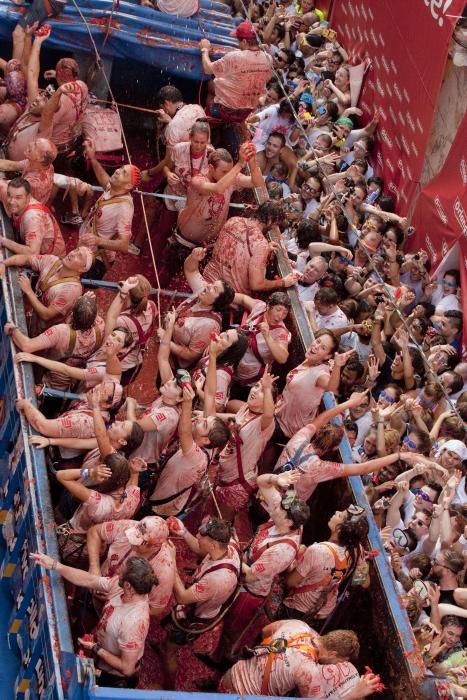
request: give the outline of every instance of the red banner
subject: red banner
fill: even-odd
[[[409,249],[414,250],[422,248],[429,252],[433,270],[438,270],[438,277],[445,267],[460,267],[463,293],[462,301],[465,320],[467,315],[467,245],[467,114],[465,114],[442,170],[425,187],[420,195],[412,220],[416,232],[409,242]],[[464,355],[467,349],[467,323],[464,323]],[[451,250],[457,245],[457,250]]]
[[[379,111],[378,143],[375,153],[377,173],[384,178],[387,190],[396,198],[398,213],[406,213],[410,202],[417,193],[440,86],[442,81],[453,28],[463,8],[465,0],[379,0],[372,2],[365,0],[347,0],[334,3],[330,22],[338,32],[338,38],[351,56],[351,63],[356,64],[366,59],[371,63],[363,87],[359,105],[367,118]]]

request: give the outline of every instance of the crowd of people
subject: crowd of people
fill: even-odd
[[[361,640],[352,629],[335,629],[334,615],[342,600],[369,583],[368,518],[375,520],[428,675],[445,677],[454,697],[467,697],[467,658],[464,645],[467,598],[465,585],[467,364],[461,358],[462,312],[459,268],[432,275],[427,251],[405,252],[408,220],[398,215],[370,156],[378,133],[378,114],[365,125],[360,109],[351,106],[348,53],[314,1],[250,3],[233,0],[232,10],[243,18],[234,31],[239,47],[216,59],[207,38],[200,41],[201,64],[210,80],[206,104],[186,104],[178,87],[166,84],[157,94],[158,133],[165,151],[154,165],[143,170],[124,159],[118,114],[95,104],[73,58],[61,58],[41,88],[40,52],[51,31],[40,12],[14,30],[12,59],[1,61],[0,132],[4,138],[0,197],[16,237],[0,239],[4,251],[0,272],[20,267],[19,282],[28,311],[28,332],[8,322],[4,329],[16,347],[16,363],[32,363],[37,380],[63,398],[18,399],[17,407],[35,431],[30,444],[47,452],[61,560],[33,553],[34,562],[61,575],[82,613],[75,645],[94,658],[100,686],[137,688],[147,643],[156,647],[163,665],[163,689],[180,688],[179,650],[217,632],[216,645],[197,655],[220,692],[352,700],[383,690],[378,673],[357,671]],[[161,311],[150,279],[138,273],[121,280],[109,308],[99,307],[95,294],[84,289],[81,278],[111,278],[115,259],[135,260],[147,246],[149,233],[161,281],[184,280],[192,292],[177,306]],[[320,482],[361,475],[371,511],[348,502],[329,519],[327,540],[302,540]],[[144,348],[156,337],[158,397],[148,406],[130,390],[149,358]],[[289,289],[302,303],[313,339],[299,364]],[[162,203],[146,197],[146,214],[136,220],[132,192],[136,187],[169,195]],[[351,444],[352,462],[342,463],[335,454],[343,438]],[[186,555],[198,563],[190,577],[180,565]],[[288,260],[289,272],[276,275],[275,256]],[[333,392],[334,408],[322,410],[323,392]],[[281,603],[271,606],[272,592],[279,591]],[[154,637],[153,626],[163,629],[162,642]],[[245,208],[231,210],[232,199]]]

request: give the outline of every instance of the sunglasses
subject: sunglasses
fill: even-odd
[[[413,494],[421,497],[423,501],[433,504],[433,502],[427,494],[423,492],[421,488],[415,488],[411,489]]]
[[[396,399],[390,396],[387,392],[383,390],[383,391],[380,392],[379,398],[381,398],[385,399],[388,403],[392,404],[396,403]]]
[[[299,207],[292,207],[294,206],[290,203],[286,203],[284,208],[288,210],[288,211],[292,211],[297,213],[301,213],[302,211],[303,210]]]
[[[348,265],[353,265],[353,263],[347,258],[339,254],[336,255],[336,256],[338,260],[339,260],[343,263],[347,264]]]
[[[306,184],[304,184],[303,186],[302,184],[302,189],[306,191],[318,193],[320,190],[319,188],[315,188],[310,186]]]
[[[402,442],[407,446],[412,449],[418,449],[418,445],[408,438],[408,436],[405,436]]]

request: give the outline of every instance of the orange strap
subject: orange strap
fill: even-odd
[[[277,644],[277,648],[269,652],[263,675],[260,694],[265,696],[269,695],[269,682],[272,671],[273,664],[279,653],[285,653],[288,648],[296,649],[317,663],[319,659],[316,647],[311,644],[299,643],[299,641],[308,638],[312,641],[312,634],[301,633],[293,636],[287,639],[280,638],[274,639],[270,637],[263,640],[261,646],[269,646],[275,643]]]

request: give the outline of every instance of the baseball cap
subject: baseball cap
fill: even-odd
[[[347,117],[341,117],[336,120],[335,124],[338,125],[344,126],[348,128],[353,129],[354,126],[352,120]]]
[[[441,445],[438,451],[438,456],[442,454],[446,450],[454,453],[463,461],[467,460],[467,448],[462,441],[456,439],[452,439],[447,441]]]
[[[234,36],[240,39],[252,39],[257,38],[252,24],[248,21],[244,21],[239,24],[234,31],[230,33],[230,36]]]

